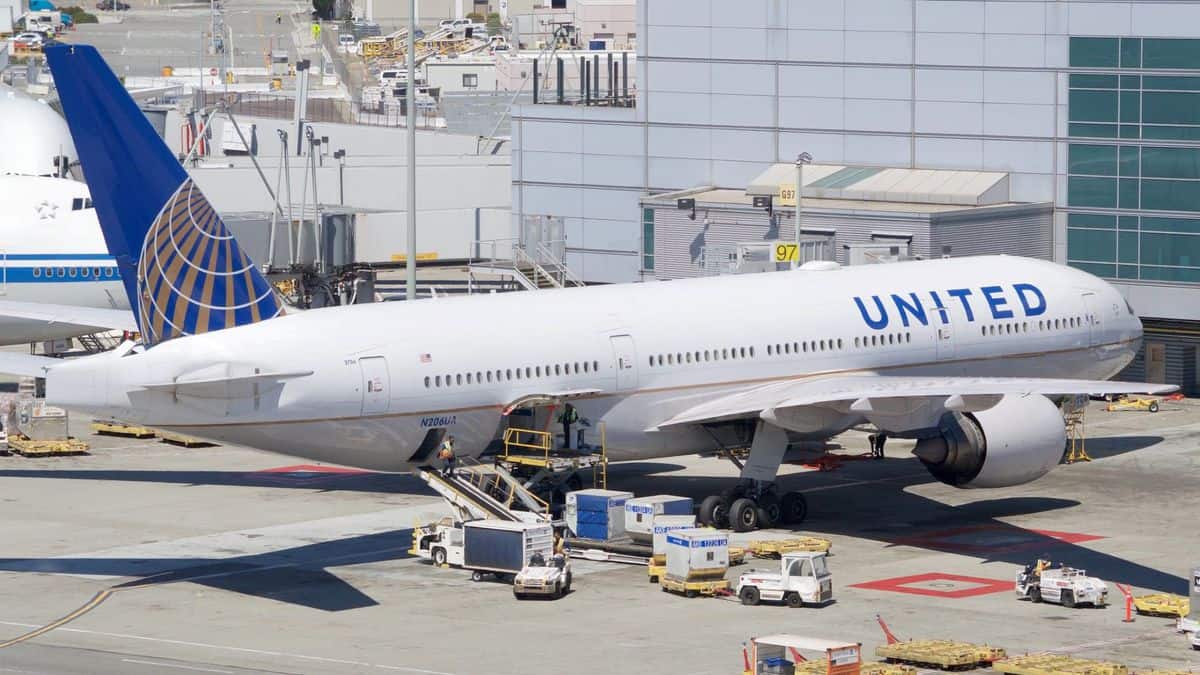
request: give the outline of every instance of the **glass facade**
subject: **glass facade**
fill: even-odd
[[[654,253],[655,248],[654,225],[654,209],[650,208],[643,208],[643,216],[642,220],[643,232],[642,267],[644,271],[653,271],[655,266]]]
[[[1067,212],[1067,257],[1070,264],[1107,278],[1200,283],[1200,39],[1104,38],[1075,37],[1071,38],[1068,110]]]

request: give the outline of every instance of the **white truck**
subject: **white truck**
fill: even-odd
[[[1018,599],[1027,599],[1034,603],[1047,602],[1060,604],[1065,607],[1073,608],[1087,603],[1101,609],[1107,605],[1107,586],[1105,582],[1097,578],[1087,576],[1086,571],[1065,566],[1047,567],[1039,573],[1032,565],[1016,575],[1015,591]]]
[[[556,554],[547,561],[544,557],[535,554],[532,560],[514,577],[513,592],[515,599],[522,599],[537,596],[558,599],[570,591],[572,580],[572,574],[569,560],[563,554]]]
[[[822,605],[832,601],[832,577],[827,565],[827,555],[822,552],[786,552],[780,559],[778,572],[762,572],[752,569],[739,576],[735,591],[743,605],[757,605],[762,601],[781,602],[792,608]]]
[[[444,518],[437,522],[415,528],[413,535],[413,549],[409,551],[410,554],[432,562],[439,566],[445,565],[462,566],[464,557],[463,548],[463,530],[461,522],[456,522],[450,518]]]

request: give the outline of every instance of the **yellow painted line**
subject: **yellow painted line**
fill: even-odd
[[[49,632],[74,620],[93,610],[114,594],[114,589],[104,589],[96,594],[86,603],[72,612],[46,625],[4,642],[0,642],[0,650],[29,640]]]

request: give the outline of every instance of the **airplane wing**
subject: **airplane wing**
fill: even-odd
[[[865,414],[887,410],[894,414],[903,408],[932,407],[947,411],[978,411],[992,407],[1005,395],[1041,394],[1046,395],[1167,394],[1178,389],[1172,385],[1091,380],[1011,377],[932,377],[865,375],[849,375],[790,380],[768,384],[706,402],[684,411],[657,426],[662,429],[689,424],[709,423],[751,417],[772,418],[778,411],[807,407],[820,407],[844,414]]]
[[[62,362],[61,360],[47,357],[11,352],[0,351],[0,373],[19,376],[44,377],[47,370]]]
[[[0,316],[45,322],[49,324],[67,324],[100,330],[114,330],[137,331],[137,326],[132,312],[128,310],[13,301],[0,301]]]

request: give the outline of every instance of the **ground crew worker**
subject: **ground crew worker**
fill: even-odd
[[[578,412],[573,405],[567,403],[560,414],[559,419],[563,427],[564,441],[564,449],[571,449],[571,444],[570,430],[572,424],[578,422],[579,418]]]
[[[444,467],[442,473],[443,476],[449,476],[453,474],[456,461],[456,457],[454,447],[454,436],[448,435],[443,441],[437,457],[444,462]]]
[[[564,548],[565,540],[561,533],[556,533],[554,537],[553,552],[556,554],[564,554]]]
[[[873,459],[884,459],[884,446],[888,436],[882,432],[868,436],[871,447],[871,455]]]
[[[281,24],[282,18],[281,13],[276,13],[275,17],[275,21],[277,25]]]

